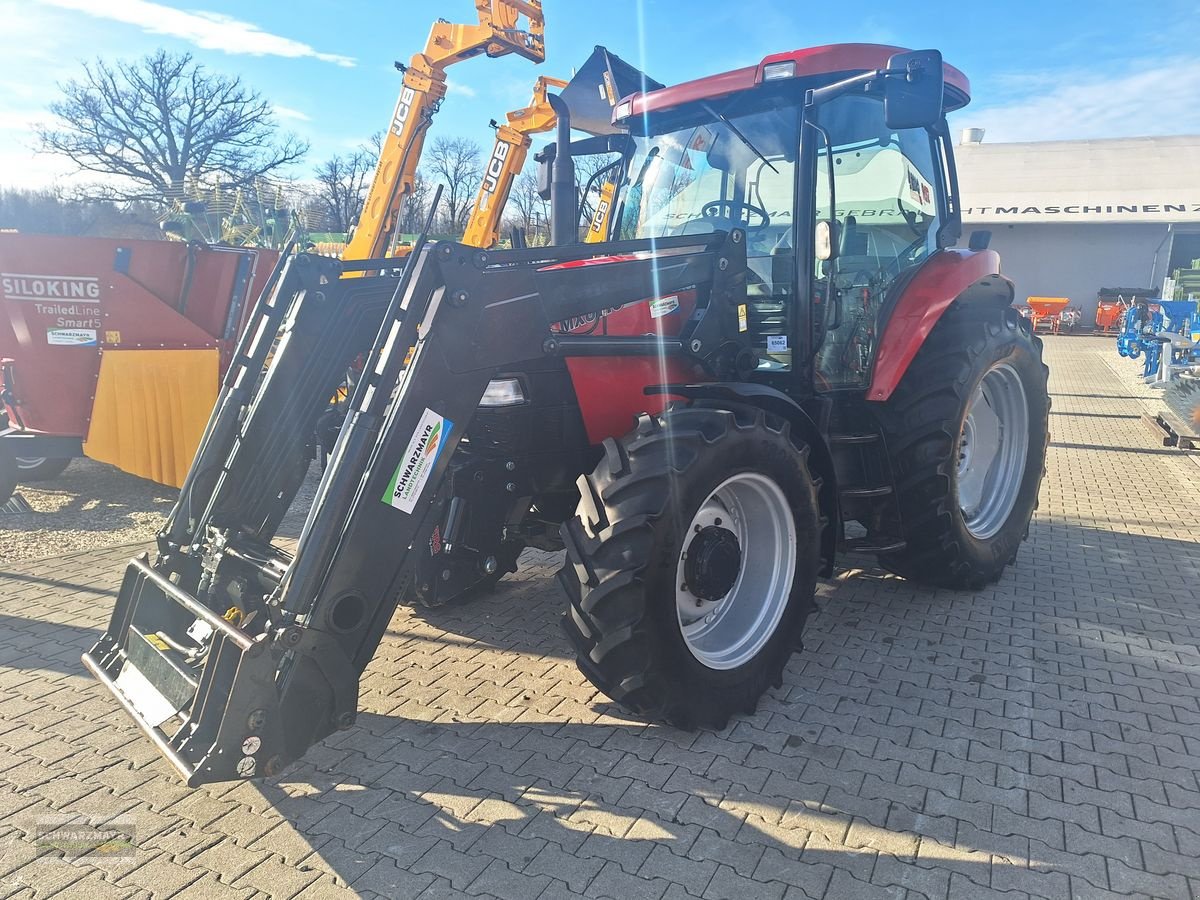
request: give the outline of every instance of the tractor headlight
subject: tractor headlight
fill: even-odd
[[[492,408],[514,406],[523,404],[526,400],[520,381],[515,378],[503,378],[490,381],[480,402],[480,406]]]

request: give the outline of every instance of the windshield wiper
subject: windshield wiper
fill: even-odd
[[[757,156],[759,160],[778,174],[778,170],[775,167],[733,123],[725,115],[714,108],[710,103],[705,102],[701,105],[705,110],[716,117],[729,128],[732,133],[749,149]]]

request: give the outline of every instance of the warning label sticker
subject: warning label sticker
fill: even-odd
[[[422,492],[434,469],[443,449],[447,444],[453,425],[451,421],[426,408],[382,499],[387,504],[408,514],[413,513]]]

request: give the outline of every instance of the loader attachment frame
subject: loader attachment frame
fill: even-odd
[[[190,785],[273,774],[331,732],[354,723],[359,677],[374,654],[410,577],[412,554],[427,551],[438,510],[439,487],[495,371],[563,350],[551,336],[551,324],[693,287],[702,298],[680,341],[664,351],[689,355],[719,378],[744,377],[750,340],[736,326],[746,278],[744,235],[734,232],[607,244],[604,257],[585,245],[487,253],[455,242],[418,247],[399,276],[386,259],[350,263],[304,255],[290,258],[258,305],[173,514],[159,536],[157,557],[131,560],[107,632],[82,659]],[[367,359],[293,556],[272,543],[305,474],[315,424],[351,360],[364,352]],[[645,354],[646,338],[630,338],[628,353]]]

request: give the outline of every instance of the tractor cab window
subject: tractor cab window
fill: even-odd
[[[815,190],[816,220],[837,220],[838,254],[834,260],[816,263],[814,293],[826,315],[816,332],[824,337],[816,358],[818,383],[827,388],[856,387],[866,383],[875,347],[877,316],[892,286],[936,249],[936,234],[943,201],[942,181],[932,136],[926,129],[891,131],[885,125],[882,100],[864,95],[845,95],[821,107],[818,121],[830,139],[818,138]],[[831,153],[837,210],[831,214],[828,172]]]
[[[620,239],[652,238],[740,229],[745,230],[749,271],[746,324],[758,348],[761,369],[787,369],[790,365],[789,333],[795,277],[794,202],[795,168],[799,142],[797,106],[760,95],[753,110],[737,108],[744,98],[735,98],[722,106],[698,105],[686,125],[637,138],[619,208],[618,235]]]

